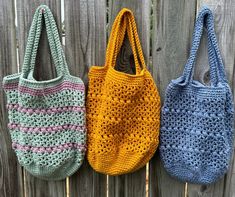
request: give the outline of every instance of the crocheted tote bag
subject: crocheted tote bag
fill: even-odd
[[[86,143],[85,120],[85,100],[84,85],[81,79],[70,75],[66,62],[60,41],[55,21],[49,7],[42,5],[36,10],[30,30],[21,74],[20,73],[7,76],[3,79],[4,88],[7,96],[7,105],[9,116],[9,128],[12,140],[12,146],[16,153],[19,163],[29,172],[33,175],[43,179],[54,180],[62,179],[74,173],[81,165],[84,158]],[[42,27],[42,19],[44,15],[49,44],[58,77],[47,81],[36,81],[33,77],[33,73],[38,45]]]
[[[87,155],[90,165],[97,171],[105,174],[116,175],[132,172],[144,166],[150,159],[153,155],[159,143],[160,111],[160,98],[153,79],[146,67],[139,39],[133,14],[130,10],[123,8],[116,18],[112,30],[107,49],[105,66],[101,67],[97,66],[92,66],[89,72],[89,83],[86,107],[87,111],[88,147]],[[133,51],[136,69],[136,74],[133,75],[120,72],[114,69],[116,58],[122,44],[126,31]],[[141,67],[138,61],[138,59],[141,63]]]
[[[160,149],[160,154],[165,168],[171,175],[183,181],[201,184],[208,184],[214,182],[225,174],[229,166],[233,144],[233,114],[234,114],[231,91],[226,79],[224,68],[217,42],[214,29],[214,21],[212,12],[209,8],[203,7],[198,16],[195,26],[192,45],[189,58],[186,65],[182,76],[177,79],[171,81],[167,88],[164,104],[162,109],[161,120]],[[193,79],[193,69],[203,30],[204,24],[207,30],[208,44],[208,51],[210,70],[211,86],[206,86]]]

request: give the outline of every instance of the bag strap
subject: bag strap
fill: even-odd
[[[127,29],[127,33],[130,43],[133,53],[135,63],[136,67],[136,72],[139,74],[141,71],[141,69],[139,65],[139,62],[136,50],[135,42],[134,38],[135,39],[133,35],[133,31],[131,22],[127,14],[123,16],[123,25],[121,25],[121,27],[122,33],[121,32],[118,36],[119,38],[120,34],[126,35],[125,34]],[[120,42],[117,38],[117,42],[115,46],[114,44],[114,52],[112,57],[113,57],[111,65],[115,65],[116,59],[123,42]],[[126,29],[122,28],[124,27],[128,27]]]
[[[49,27],[49,25],[50,24],[51,28],[51,32],[50,30],[49,35],[53,38],[54,38],[55,47],[56,47],[55,51],[58,51],[58,57],[60,57],[62,61],[61,64],[62,72],[63,70],[64,74],[69,74],[69,71],[65,56],[65,54],[62,47],[59,34],[58,31],[58,29],[52,13],[48,7],[47,7],[49,11],[48,14],[49,20],[47,21],[51,22],[48,25]]]
[[[126,31],[126,21],[123,22],[122,27],[120,30],[119,35],[117,38],[117,40],[114,39],[115,34],[116,31],[118,31],[118,29],[120,26],[121,20],[125,20],[124,19],[123,15],[125,14],[125,10],[123,8],[118,14],[116,17],[114,21],[110,35],[110,38],[108,42],[106,53],[106,62],[105,66],[109,64],[106,63],[109,62],[110,55],[111,49],[111,48],[116,47],[116,50],[119,52],[122,46],[115,43],[122,43],[124,39]],[[113,39],[111,39],[112,37]]]
[[[189,58],[185,66],[184,73],[183,71],[183,76],[185,79],[185,83],[187,84],[192,82],[193,78],[193,73],[194,69],[193,69],[196,59],[197,53],[200,43],[203,31],[204,23],[207,30],[208,44],[208,56],[210,68],[210,76],[212,85],[216,86],[219,82],[226,82],[226,80],[224,68],[217,41],[215,34],[214,25],[214,20],[213,15],[211,11],[208,7],[203,7],[199,13],[199,14],[196,21],[193,36],[193,40]]]
[[[210,40],[210,42],[208,41],[209,44],[212,45],[211,49],[213,50],[214,58],[213,57],[215,67],[216,69],[216,75],[218,78],[218,82],[224,82],[228,83],[224,66],[223,61],[221,56],[220,51],[217,40],[214,27],[214,18],[212,12],[210,11],[211,14],[210,15],[208,18],[207,22],[208,30],[208,40]]]
[[[43,15],[45,20],[46,30],[52,57],[55,67],[56,67],[57,75],[61,76],[62,75],[69,74],[69,72],[65,57],[60,40],[59,34],[57,28],[53,15],[47,5],[40,5],[37,9],[34,15],[31,27],[30,28],[26,49],[22,71],[24,77],[28,77],[27,76],[29,72],[34,70],[37,52],[39,44],[39,40],[41,35],[42,27],[42,21]]]
[[[119,13],[114,22],[111,32],[107,49],[106,56],[106,62],[105,67],[114,66],[115,64],[118,53],[119,52],[123,42],[125,34],[127,28],[127,33],[133,53],[135,62],[136,70],[137,75],[141,72],[141,68],[139,64],[139,59],[143,69],[147,68],[146,67],[143,54],[142,51],[141,46],[138,35],[135,21],[133,13],[128,9],[127,8],[123,8]]]
[[[200,45],[200,43],[203,31],[204,22],[204,18],[207,13],[208,12],[206,8],[203,8],[199,13],[199,14],[196,21],[194,29],[193,37],[192,48],[191,46],[190,56],[185,67],[183,75],[186,81],[186,83],[190,83],[192,81],[193,77],[193,67],[195,63],[196,59],[197,52]],[[213,85],[216,83],[216,78],[214,74],[214,69],[212,69],[212,67],[214,64],[214,59],[213,61],[214,56],[212,48],[211,49],[212,45],[210,43],[210,39],[208,39],[208,55],[210,67],[210,75],[211,81]],[[208,36],[209,38],[209,34],[207,34]]]
[[[142,49],[140,40],[138,34],[137,27],[133,13],[131,13],[130,17],[129,21],[130,19],[129,25],[130,23],[130,28],[132,28],[135,41],[134,42],[136,46],[138,55],[139,57],[139,59],[143,69],[146,69],[146,66],[144,57]]]

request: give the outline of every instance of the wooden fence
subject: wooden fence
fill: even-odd
[[[148,67],[153,75],[163,100],[165,88],[171,79],[177,77],[181,74],[188,55],[195,18],[200,7],[205,3],[215,11],[216,30],[228,78],[233,91],[235,93],[235,72],[234,68],[235,56],[235,1],[231,0],[130,0],[61,0],[0,0],[0,85],[2,85],[2,77],[8,74],[19,72],[22,63],[30,24],[36,7],[42,3],[47,4],[53,12],[61,32],[65,28],[63,41],[69,67],[72,74],[80,77],[87,83],[87,75],[90,65],[100,65],[104,63],[107,34],[116,15],[122,7],[127,7],[133,10],[137,21],[139,33]],[[0,185],[0,197],[7,197],[125,197],[181,197],[185,196],[194,197],[198,196],[205,197],[235,197],[235,163],[233,162],[226,176],[214,184],[208,186],[204,185],[185,184],[170,177],[163,168],[157,152],[146,168],[140,170],[134,173],[115,177],[99,174],[92,170],[86,161],[77,173],[63,181],[45,181],[35,178],[21,168],[17,162],[16,157],[11,147],[11,140],[7,128],[7,112],[5,107],[6,99],[1,87],[0,92]],[[52,65],[45,33],[40,43],[40,50],[37,56],[37,71],[44,80],[55,76],[55,71]],[[208,83],[208,65],[204,40],[200,49],[196,72],[196,78],[205,83]],[[127,41],[125,42],[117,62],[117,69],[124,71],[131,71],[129,64],[131,56],[131,51]]]

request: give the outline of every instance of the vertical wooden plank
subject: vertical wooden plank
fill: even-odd
[[[191,43],[191,35],[193,31],[196,8],[196,0],[188,1],[177,0],[173,1],[169,0],[154,0],[153,11],[153,36],[152,49],[153,65],[152,67],[153,75],[160,92],[162,103],[164,102],[164,96],[166,88],[172,78],[173,79],[179,77],[182,73],[185,64],[187,60]],[[159,196],[160,197],[167,197],[169,196],[180,197],[184,196],[184,192],[185,184],[169,176],[163,167],[162,163],[160,162],[159,153],[157,152],[150,163],[150,170],[149,193],[151,197]]]
[[[71,74],[82,78],[86,85],[88,81],[87,75],[90,65],[103,65],[105,59],[106,37],[106,33],[105,29],[106,25],[106,1],[104,0],[99,1],[93,0],[71,0],[65,2],[65,48],[68,65],[69,65]],[[73,197],[77,196],[98,197],[106,197],[106,176],[99,174],[92,170],[87,161],[84,161],[83,166],[79,169],[77,173],[70,178],[70,196]]]
[[[30,2],[26,0],[16,1],[17,3],[18,28],[19,50],[19,61],[21,66],[23,62],[24,54],[25,49],[28,35],[33,16],[36,9],[40,4],[45,4],[49,6],[53,13],[58,25],[58,29],[61,30],[61,5],[60,1],[52,0],[31,0]],[[47,196],[53,197],[53,196],[57,197],[61,197],[65,196],[65,180],[61,181],[47,181],[41,180],[32,176],[27,172],[25,170],[25,195],[28,197],[49,197]],[[40,42],[39,46],[39,50],[37,55],[36,66],[36,76],[37,80],[44,80],[49,79],[55,77],[55,70],[54,66],[51,62],[51,58],[49,48],[49,46],[45,31],[43,31]]]
[[[117,0],[109,0],[109,31],[110,31],[114,20],[116,16],[121,9],[125,7],[131,9],[135,15],[136,23],[137,21],[138,30],[147,66],[149,61],[150,25],[150,14],[151,2],[150,0],[142,1],[129,0],[125,1]],[[135,172],[130,174],[119,176],[109,176],[109,197],[144,197],[146,194],[146,169],[145,167]],[[116,65],[116,69],[123,72],[132,73],[134,72],[134,62],[132,53],[127,36],[123,45],[117,59]]]
[[[230,197],[235,197],[235,186],[234,188],[235,182],[235,161],[234,157],[235,158],[233,154],[233,159],[231,167],[233,169],[230,174],[231,178],[230,180],[230,184],[226,184],[225,191],[225,196],[230,196],[228,197],[232,196]],[[233,95],[235,93],[234,89],[233,91]]]
[[[16,155],[15,154],[11,147],[11,141],[7,125],[8,122],[6,106],[6,98],[4,92],[2,88],[0,88],[0,107],[1,111],[0,116],[0,192],[1,196],[5,197],[12,196],[12,197],[23,196],[23,182],[22,169],[17,163]],[[18,72],[17,66],[16,45],[16,39],[15,16],[15,9],[13,0],[0,0],[0,47],[0,87],[2,87],[2,80],[4,76]]]
[[[197,7],[199,12],[201,6],[206,4],[208,6],[212,9],[215,15],[215,28],[225,67],[230,86],[234,95],[235,91],[235,68],[234,70],[235,48],[234,46],[235,42],[235,33],[234,35],[235,27],[235,2],[231,0],[226,1],[212,0],[197,0]],[[210,185],[200,185],[188,184],[188,196],[192,197],[196,196],[215,197],[228,197],[235,196],[235,172],[234,153],[233,158],[231,162],[231,166],[228,172],[222,179],[215,183]],[[209,69],[208,62],[208,57],[204,55],[206,54],[207,48],[205,41],[206,35],[204,34],[198,57],[196,72],[196,76],[201,82],[208,83],[209,79],[207,74]]]

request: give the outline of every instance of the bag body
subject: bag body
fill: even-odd
[[[119,13],[114,22],[106,53],[106,61],[105,66],[101,67],[97,66],[92,66],[89,72],[89,82],[87,100],[86,104],[87,116],[88,147],[87,156],[90,165],[97,171],[105,174],[114,175],[118,175],[132,172],[144,166],[150,160],[157,148],[159,142],[160,112],[160,98],[153,79],[151,75],[146,68],[133,14],[130,10],[124,8]],[[126,31],[133,51],[137,74],[133,75],[120,72],[114,69],[117,55],[121,47]],[[139,64],[138,57],[141,63],[142,69]]]
[[[213,14],[209,8],[203,7],[197,19],[193,36],[193,41],[189,59],[188,60],[183,75],[177,79],[171,81],[167,88],[161,116],[160,153],[161,158],[164,165],[169,174],[183,181],[201,184],[208,184],[214,182],[225,174],[229,166],[233,147],[233,138],[234,134],[233,127],[233,119],[234,111],[231,91],[226,79],[223,63],[220,54],[215,34]],[[210,68],[211,86],[206,86],[197,81],[193,80],[193,67],[195,63],[196,55],[202,35],[204,25],[206,26],[208,38],[208,53]]]
[[[12,141],[12,146],[17,156],[19,163],[31,174],[39,178],[50,180],[59,180],[71,175],[80,167],[84,158],[86,147],[85,109],[85,88],[81,79],[70,75],[66,62],[60,41],[55,21],[49,7],[42,5],[36,10],[30,30],[22,69],[21,73],[11,75],[4,77],[3,81],[4,87],[7,97],[7,105],[9,120],[8,125]],[[33,73],[38,45],[41,32],[43,15],[44,16],[48,38],[52,56],[58,77],[45,81],[36,81],[33,77]]]

